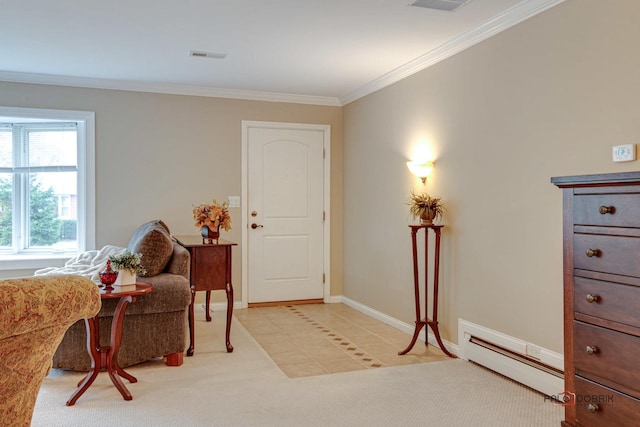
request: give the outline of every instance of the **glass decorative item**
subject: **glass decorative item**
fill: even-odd
[[[108,260],[106,265],[106,269],[99,273],[101,283],[105,284],[105,289],[108,290],[113,289],[113,284],[116,280],[118,276],[118,271],[112,269],[110,260]]]

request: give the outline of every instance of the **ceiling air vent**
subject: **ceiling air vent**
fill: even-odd
[[[411,6],[414,6],[439,10],[448,11],[453,11],[459,7],[469,2],[471,0],[418,0],[411,3]]]
[[[203,58],[218,59],[222,59],[226,58],[227,54],[223,53],[219,53],[200,51],[190,51],[190,56],[194,57]]]

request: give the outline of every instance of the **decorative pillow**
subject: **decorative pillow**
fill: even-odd
[[[142,264],[146,270],[145,274],[138,275],[144,277],[154,276],[163,272],[166,266],[170,260],[173,252],[173,243],[169,233],[168,227],[161,220],[154,220],[141,225],[134,233],[128,245],[128,250],[133,253],[138,253],[142,254]]]
[[[170,236],[170,231],[167,225],[161,220],[155,220],[151,221],[147,224],[154,224],[160,227],[162,227]]]

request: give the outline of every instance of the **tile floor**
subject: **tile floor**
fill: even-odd
[[[402,356],[397,355],[410,343],[411,336],[343,304],[308,304],[250,308],[234,311],[234,315],[250,333],[288,377],[293,378],[383,367],[428,362],[449,359],[439,349],[431,345],[425,346],[423,341],[418,341],[409,353]]]

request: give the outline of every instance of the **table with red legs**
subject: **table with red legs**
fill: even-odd
[[[443,343],[439,332],[438,323],[438,291],[441,230],[444,225],[422,224],[420,225],[410,225],[412,244],[414,287],[415,307],[416,317],[414,334],[410,343],[407,348],[397,354],[403,355],[409,352],[415,344],[422,328],[425,327],[425,337],[428,336],[428,327],[431,327],[437,342],[441,349],[447,356],[455,358],[456,356],[449,352]],[[418,262],[418,252],[416,235],[419,230],[424,230],[425,237],[424,256],[425,279],[424,300],[425,317],[421,318],[420,295],[420,286]],[[428,308],[428,282],[429,270],[428,265],[429,243],[429,230],[433,230],[435,241],[434,247],[433,292],[432,313],[433,319],[429,318],[427,314]],[[424,345],[428,345],[427,339]]]
[[[153,285],[141,282],[124,287],[114,286],[108,289],[101,285],[101,300],[118,298],[119,300],[114,313],[111,326],[110,346],[100,346],[99,331],[99,320],[97,315],[92,318],[85,319],[87,331],[87,349],[91,358],[91,368],[83,380],[79,382],[78,387],[65,404],[72,407],[78,399],[92,384],[101,370],[105,368],[112,382],[122,395],[125,400],[132,400],[132,396],[122,381],[121,376],[131,383],[137,382],[136,378],[123,370],[118,364],[117,357],[121,342],[123,330],[123,323],[127,306],[131,303],[135,302],[137,297],[153,291]]]

